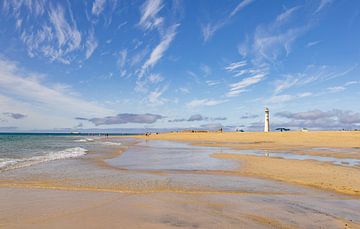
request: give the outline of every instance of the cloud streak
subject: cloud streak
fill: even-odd
[[[187,103],[187,105],[189,108],[193,108],[207,106],[213,106],[221,104],[227,102],[227,100],[223,100],[207,99],[195,99]]]
[[[156,114],[149,114],[151,113],[141,114],[123,113],[115,116],[108,116],[101,118],[92,118],[88,119],[84,118],[75,118],[78,120],[86,120],[93,123],[93,124],[97,126],[104,125],[125,124],[129,123],[146,124],[151,124],[155,122],[160,119],[164,119],[164,116]]]
[[[246,88],[258,83],[264,79],[265,75],[266,74],[257,74],[257,75],[242,79],[236,83],[230,84],[229,87],[230,87],[229,92],[225,95],[228,97],[233,97],[238,95],[246,90]]]
[[[253,2],[255,0],[242,0],[231,12],[228,16],[213,23],[208,23],[204,25],[202,25],[201,30],[203,37],[204,42],[206,42],[211,39],[211,38],[214,34],[228,23],[229,23],[232,18],[233,17],[242,10]]]
[[[92,14],[96,15],[97,16],[103,12],[105,6],[106,0],[95,0],[93,3],[92,10]]]
[[[139,25],[145,29],[149,29],[156,28],[162,25],[163,21],[163,18],[158,16],[158,14],[164,6],[161,0],[146,0],[140,8],[141,13],[141,17],[139,23]]]
[[[143,65],[140,72],[139,77],[141,78],[147,70],[149,68],[153,67],[163,56],[165,52],[169,47],[176,35],[176,30],[179,25],[180,24],[175,24],[169,28],[165,34],[162,38],[159,44],[154,48],[149,57]]]
[[[26,105],[31,112],[37,112],[42,113],[47,112],[49,117],[59,115],[59,114],[63,116],[78,114],[78,115],[91,113],[100,115],[111,114],[111,110],[102,107],[92,102],[80,98],[78,94],[70,89],[66,86],[46,86],[40,79],[45,77],[34,73],[24,73],[22,69],[17,66],[19,65],[4,59],[0,59],[0,97],[3,96],[2,101],[6,104],[2,104],[2,106],[9,106],[14,108],[20,106],[21,104]]]
[[[27,115],[19,113],[5,112],[3,114],[8,117],[15,119],[22,119],[27,117]]]
[[[290,120],[285,126],[300,127],[312,128],[319,129],[345,129],[360,128],[360,113],[347,110],[334,109],[326,111],[319,110],[313,110],[301,112],[279,112],[275,114],[276,116]]]

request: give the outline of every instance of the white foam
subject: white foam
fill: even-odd
[[[120,142],[102,142],[102,144],[107,145],[116,146],[120,146],[123,144]]]
[[[73,141],[75,142],[92,142],[95,140],[91,138],[83,138],[85,139],[79,139]]]
[[[44,162],[62,159],[74,158],[82,156],[86,154],[87,150],[83,148],[79,147],[73,147],[75,148],[70,148],[60,151],[54,152],[50,152],[44,155],[31,157],[29,158],[16,159],[4,158],[0,159],[0,171],[8,170],[10,169],[21,168],[26,167]]]

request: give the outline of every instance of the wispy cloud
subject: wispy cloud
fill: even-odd
[[[63,7],[59,5],[55,6],[50,7],[49,15],[50,21],[54,28],[55,36],[59,49],[55,50],[54,48],[50,48],[45,52],[49,56],[55,59],[59,58],[63,59],[66,54],[74,50],[79,48],[81,43],[81,33],[77,29],[76,23],[73,19],[72,12],[69,12],[71,20],[70,23],[65,20],[65,12]]]
[[[120,76],[123,77],[127,74],[126,66],[125,66],[127,58],[127,51],[128,50],[124,49],[119,52],[118,63],[118,64],[120,71]]]
[[[252,119],[260,117],[258,116],[260,115],[252,114],[248,114],[248,113],[243,115],[239,118],[244,119]]]
[[[202,34],[204,42],[207,42],[214,34],[214,33],[225,25],[225,21],[222,21],[218,22],[214,23],[216,24],[207,23],[207,24],[202,26],[201,29]]]
[[[158,83],[164,80],[164,79],[160,74],[156,74],[152,73],[154,74],[150,74],[148,77],[149,82],[154,84],[157,83]]]
[[[264,79],[265,75],[266,74],[257,74],[257,75],[242,79],[236,83],[230,84],[229,87],[230,87],[229,92],[225,95],[228,97],[233,97],[238,95],[246,90],[246,88],[250,86],[258,83]]]
[[[27,117],[27,115],[19,113],[8,112],[4,112],[3,114],[8,117],[15,119],[22,119]]]
[[[284,103],[292,101],[303,98],[308,97],[314,95],[310,92],[303,92],[305,93],[294,94],[296,95],[285,94],[279,95],[275,95],[269,98],[266,102],[270,104],[275,104]]]
[[[99,14],[101,14],[104,9],[106,1],[107,0],[95,0],[93,3],[92,10],[92,14],[97,15],[95,16],[99,16]]]
[[[91,119],[83,118],[76,118],[77,120],[81,119],[82,120],[86,120],[91,122],[97,126],[102,125],[108,125],[123,124],[132,123],[149,124],[153,123],[160,119],[164,119],[164,116],[156,114],[149,114],[151,113],[141,114],[124,113],[114,116],[108,116],[101,118],[89,118]]]
[[[320,0],[319,3],[319,5],[315,12],[315,14],[318,13],[324,8],[329,5],[334,1],[332,0]]]
[[[243,61],[235,62],[231,63],[227,66],[225,68],[226,71],[233,72],[238,70],[238,69],[243,67],[247,65],[247,61],[245,60]]]
[[[212,74],[212,70],[211,67],[205,64],[202,64],[200,67],[200,69],[202,72],[204,76],[208,76]]]
[[[191,91],[187,88],[185,87],[181,87],[180,86],[179,91],[184,94],[189,94],[190,92]]]
[[[255,0],[244,0],[240,2],[231,13],[229,16],[229,17],[233,17],[234,16],[243,9],[254,1]]]
[[[143,4],[140,9],[141,13],[141,17],[139,23],[139,25],[143,27],[145,29],[149,29],[156,28],[162,25],[164,18],[157,15],[160,12],[164,5],[163,5],[161,0],[146,0]]]
[[[216,117],[212,118],[199,114],[195,114],[193,115],[192,115],[188,118],[180,118],[168,120],[168,122],[183,122],[187,121],[188,122],[201,121],[205,121],[209,120],[214,121],[223,121],[228,119],[225,117]]]
[[[285,79],[277,80],[275,81],[275,85],[274,94],[277,94],[281,92],[286,89],[290,88],[296,85],[300,82],[300,78],[290,76],[286,76]]]
[[[317,40],[317,41],[308,42],[306,46],[307,48],[308,46],[308,48],[319,44],[320,42],[321,44],[321,40]]]
[[[294,87],[302,87],[313,83],[318,82],[326,81],[344,76],[352,72],[357,69],[358,65],[353,65],[341,70],[337,69],[333,67],[323,65],[319,66],[311,65],[306,67],[306,68],[303,72],[292,74],[287,74],[282,78],[278,79],[274,81],[275,86],[274,90],[274,94],[278,94],[284,91]],[[332,92],[341,90],[338,85],[333,87],[333,88],[328,90]],[[339,85],[344,89],[349,85]]]
[[[140,72],[139,77],[141,78],[147,70],[149,68],[153,67],[163,56],[166,50],[168,49],[176,34],[176,30],[179,25],[180,24],[176,24],[168,28],[168,29],[158,45],[154,48],[149,57],[143,65]]]
[[[257,26],[255,30],[254,34],[252,38],[247,37],[242,44],[238,45],[241,47],[241,53],[244,55],[250,55],[256,62],[261,63],[268,63],[272,64],[277,61],[281,57],[286,56],[290,54],[293,43],[302,35],[308,31],[311,27],[311,20],[307,18],[307,22],[303,26],[294,27],[291,22],[296,16],[300,15],[299,10],[302,7],[296,6],[291,8],[287,9],[282,12],[271,22],[267,24],[262,24]]]
[[[341,85],[329,87],[328,86],[327,90],[332,93],[336,93],[339,92],[344,91],[349,87],[353,85],[360,84],[360,81],[351,81],[347,82]]]
[[[42,82],[43,76],[33,73],[25,72],[15,63],[4,59],[0,59],[0,102],[2,109],[10,110],[14,110],[14,113],[29,113],[29,119],[35,118],[35,115],[30,115],[36,113],[37,117],[43,117],[46,113],[46,120],[56,120],[60,115],[61,117],[78,116],[92,114],[104,115],[114,113],[109,109],[105,108],[93,102],[91,102],[81,98],[77,92],[66,86],[56,86],[58,85],[49,86]],[[62,123],[46,123],[49,125],[58,125]]]
[[[147,101],[149,105],[154,105],[154,106],[158,105],[162,105],[167,101],[166,99],[162,97],[163,93],[167,90],[168,86],[163,86],[165,87],[159,87],[153,91],[152,91],[148,94]]]
[[[213,106],[221,104],[227,102],[227,100],[222,100],[206,99],[195,99],[186,104],[188,107],[193,108],[205,106]]]
[[[212,23],[207,23],[203,25],[202,24],[201,30],[203,37],[204,42],[206,42],[211,39],[211,38],[216,32],[227,24],[231,19],[234,16],[243,9],[254,1],[255,0],[242,0],[231,12],[228,16],[224,18]]]
[[[205,81],[208,86],[214,86],[220,84],[220,81],[216,80],[208,80],[206,81]]]
[[[86,59],[89,59],[97,47],[98,45],[98,43],[96,39],[94,34],[94,30],[91,30],[89,34],[88,39],[86,41],[86,54],[85,52]]]
[[[340,92],[345,90],[347,89],[343,86],[335,86],[333,87],[328,87],[327,89],[328,91],[333,93]]]
[[[313,110],[301,112],[279,112],[275,114],[276,116],[287,119],[290,121],[284,125],[288,126],[299,127],[304,127],[316,129],[344,129],[359,128],[360,124],[360,114],[352,111],[346,110],[334,109],[326,111],[319,110]]]
[[[200,114],[194,114],[196,115],[192,115],[186,120],[189,121],[201,121],[209,119],[207,118],[209,117],[205,117]]]
[[[22,30],[20,38],[27,48],[28,55],[32,57],[39,56],[39,55],[44,56],[52,61],[57,61],[68,65],[72,61],[70,54],[73,52],[81,49],[82,36],[79,30],[78,30],[70,7],[65,8],[59,4],[55,5],[50,4],[49,8],[45,8],[45,5],[41,5],[41,12],[46,10],[48,17],[45,17],[46,14],[30,14],[26,17],[20,18],[18,20],[26,21],[29,25],[33,21],[39,21],[39,26],[35,28],[31,27],[27,27]],[[19,15],[14,17],[20,17]]]

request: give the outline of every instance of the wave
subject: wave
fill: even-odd
[[[123,144],[119,142],[100,142],[105,145],[116,146],[120,146]]]
[[[79,139],[73,141],[75,142],[92,142],[95,140],[91,138],[83,138],[85,139]]]
[[[45,162],[62,159],[74,158],[86,155],[87,150],[83,148],[79,147],[73,147],[75,148],[70,148],[60,151],[54,152],[50,152],[44,155],[39,156],[35,156],[28,158],[15,159],[9,158],[0,158],[0,171],[3,171],[13,169],[26,167]]]

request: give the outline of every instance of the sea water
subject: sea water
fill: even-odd
[[[48,161],[71,158],[81,157],[87,154],[89,150],[93,150],[103,146],[117,146],[121,145],[121,142],[117,142],[104,140],[104,137],[98,136],[79,135],[59,134],[22,134],[18,133],[14,134],[10,134],[0,133],[0,172],[6,170],[25,167]]]

